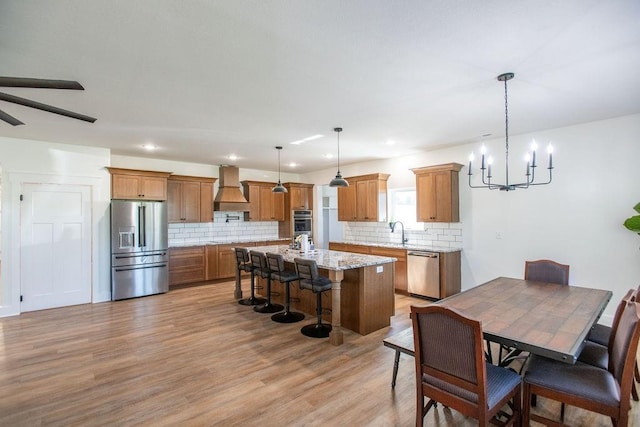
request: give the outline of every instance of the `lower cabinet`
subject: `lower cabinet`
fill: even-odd
[[[374,247],[370,247],[370,254],[372,255],[392,257],[397,258],[395,265],[395,290],[402,293],[407,293],[407,249],[401,249],[378,247],[372,246]]]
[[[444,252],[440,254],[440,298],[444,298],[461,292],[461,254],[459,250],[455,252]]]
[[[206,280],[205,269],[205,250],[204,246],[197,246],[193,247],[178,247],[169,249],[169,286],[175,285],[198,282]]]
[[[247,247],[281,245],[289,243],[289,238],[269,241],[250,242],[171,248],[169,252],[169,285],[176,285],[221,279],[235,279],[236,271],[235,247]],[[243,272],[243,277],[250,274]]]
[[[211,277],[211,279],[219,279],[234,278],[236,273],[236,264],[234,248],[240,246],[240,244],[222,244],[216,245],[217,249],[217,271],[215,277]],[[241,246],[254,246],[254,243],[243,243]]]
[[[330,242],[329,249],[339,251],[367,254],[381,256],[393,257],[397,259],[395,264],[394,281],[395,291],[399,293],[408,294],[407,251],[406,249],[381,247],[346,243]],[[440,299],[461,292],[461,255],[459,251],[454,252],[441,252],[440,255],[439,267],[440,271]]]

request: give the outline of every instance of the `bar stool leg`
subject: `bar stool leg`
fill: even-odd
[[[290,312],[290,286],[291,282],[287,281],[285,284],[285,308],[284,312],[278,313],[271,316],[271,319],[276,322],[283,323],[294,323],[303,320],[305,316],[303,313],[295,312]]]
[[[317,323],[305,326],[301,328],[301,332],[303,335],[315,338],[324,338],[329,337],[329,333],[331,332],[332,326],[331,324],[322,323],[322,313],[321,292],[316,292],[317,296]]]
[[[271,304],[271,280],[270,276],[267,276],[267,298],[266,302],[262,305],[254,307],[254,311],[261,313],[274,313],[282,311],[285,308],[279,304]]]
[[[251,271],[251,295],[249,298],[243,299],[238,301],[238,303],[242,305],[253,306],[263,304],[267,301],[265,299],[256,297],[255,294],[255,275],[254,271]]]

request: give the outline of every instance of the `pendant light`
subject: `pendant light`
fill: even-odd
[[[276,185],[272,188],[272,192],[275,193],[286,193],[288,192],[286,188],[281,184],[280,175],[280,151],[281,151],[283,147],[281,146],[277,146],[275,147],[278,151],[278,181]]]
[[[333,129],[337,134],[338,145],[337,164],[338,167],[336,176],[329,184],[330,187],[348,187],[349,183],[343,178],[340,172],[340,152],[339,139],[339,135],[342,130],[339,126]]]

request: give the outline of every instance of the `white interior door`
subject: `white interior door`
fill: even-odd
[[[20,265],[21,275],[21,311],[30,311],[91,302],[91,194],[89,186],[77,185],[42,184],[22,184]]]

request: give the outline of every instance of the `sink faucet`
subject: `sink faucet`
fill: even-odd
[[[401,239],[403,247],[408,241],[408,238],[405,238],[405,232],[404,225],[403,223],[399,221],[394,221],[396,222],[389,222],[389,226],[392,233],[393,233],[397,224],[401,224],[401,230],[402,234]]]

